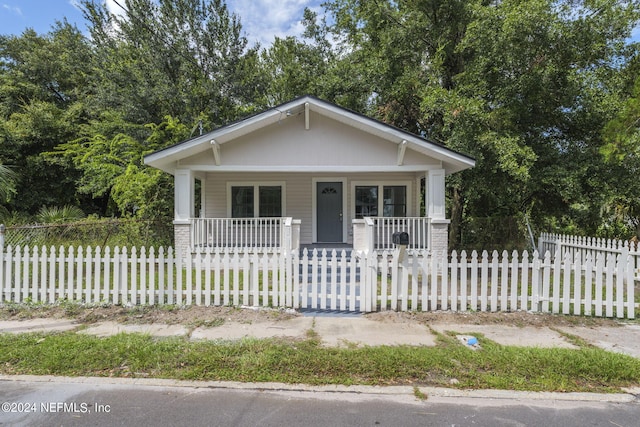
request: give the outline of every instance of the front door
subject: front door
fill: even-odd
[[[317,182],[316,194],[317,194],[316,206],[317,212],[317,242],[343,242],[343,213],[342,182]]]

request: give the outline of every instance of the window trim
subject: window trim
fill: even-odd
[[[253,218],[259,218],[260,207],[259,204],[259,187],[275,187],[279,186],[281,189],[281,206],[282,218],[286,217],[286,181],[230,181],[226,183],[226,195],[227,205],[226,210],[228,218],[232,218],[232,187],[253,187],[254,209]]]
[[[356,217],[356,187],[364,186],[373,187],[378,187],[378,218],[384,213],[384,204],[383,195],[385,186],[404,186],[406,189],[406,217],[411,217],[413,213],[413,200],[414,196],[413,189],[413,181],[408,180],[395,181],[392,180],[388,181],[351,181],[351,217],[355,219]]]

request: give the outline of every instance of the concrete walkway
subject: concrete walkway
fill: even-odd
[[[618,326],[600,327],[566,326],[550,327],[521,327],[497,324],[484,324],[478,325],[447,323],[436,323],[428,325],[410,321],[398,322],[387,322],[358,317],[299,316],[286,320],[248,323],[226,322],[216,327],[188,327],[184,325],[152,324],[122,324],[109,321],[82,325],[73,320],[47,318],[18,321],[0,321],[0,333],[57,332],[75,330],[79,333],[102,337],[120,333],[141,333],[161,337],[187,337],[192,340],[236,340],[246,338],[259,338],[280,337],[304,339],[311,335],[318,336],[324,346],[354,346],[404,345],[435,346],[438,333],[457,333],[462,341],[481,335],[501,345],[554,348],[576,348],[564,334],[580,337],[591,344],[606,350],[621,353],[640,358],[640,325],[622,323]]]

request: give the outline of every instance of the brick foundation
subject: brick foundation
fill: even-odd
[[[432,253],[448,253],[448,229],[450,221],[448,220],[431,220],[431,249]]]
[[[189,222],[186,223],[174,221],[174,249],[176,254],[180,251],[184,254],[189,253],[191,249],[190,233],[191,225]]]

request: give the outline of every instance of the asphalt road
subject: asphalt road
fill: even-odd
[[[543,400],[528,401],[505,399],[437,397],[419,401],[414,395],[380,395],[361,393],[239,390],[212,388],[176,387],[129,385],[81,384],[17,381],[0,381],[0,400],[2,407],[0,414],[0,425],[23,426],[179,426],[444,426],[609,426],[626,427],[637,426],[640,418],[640,403],[580,402]]]

